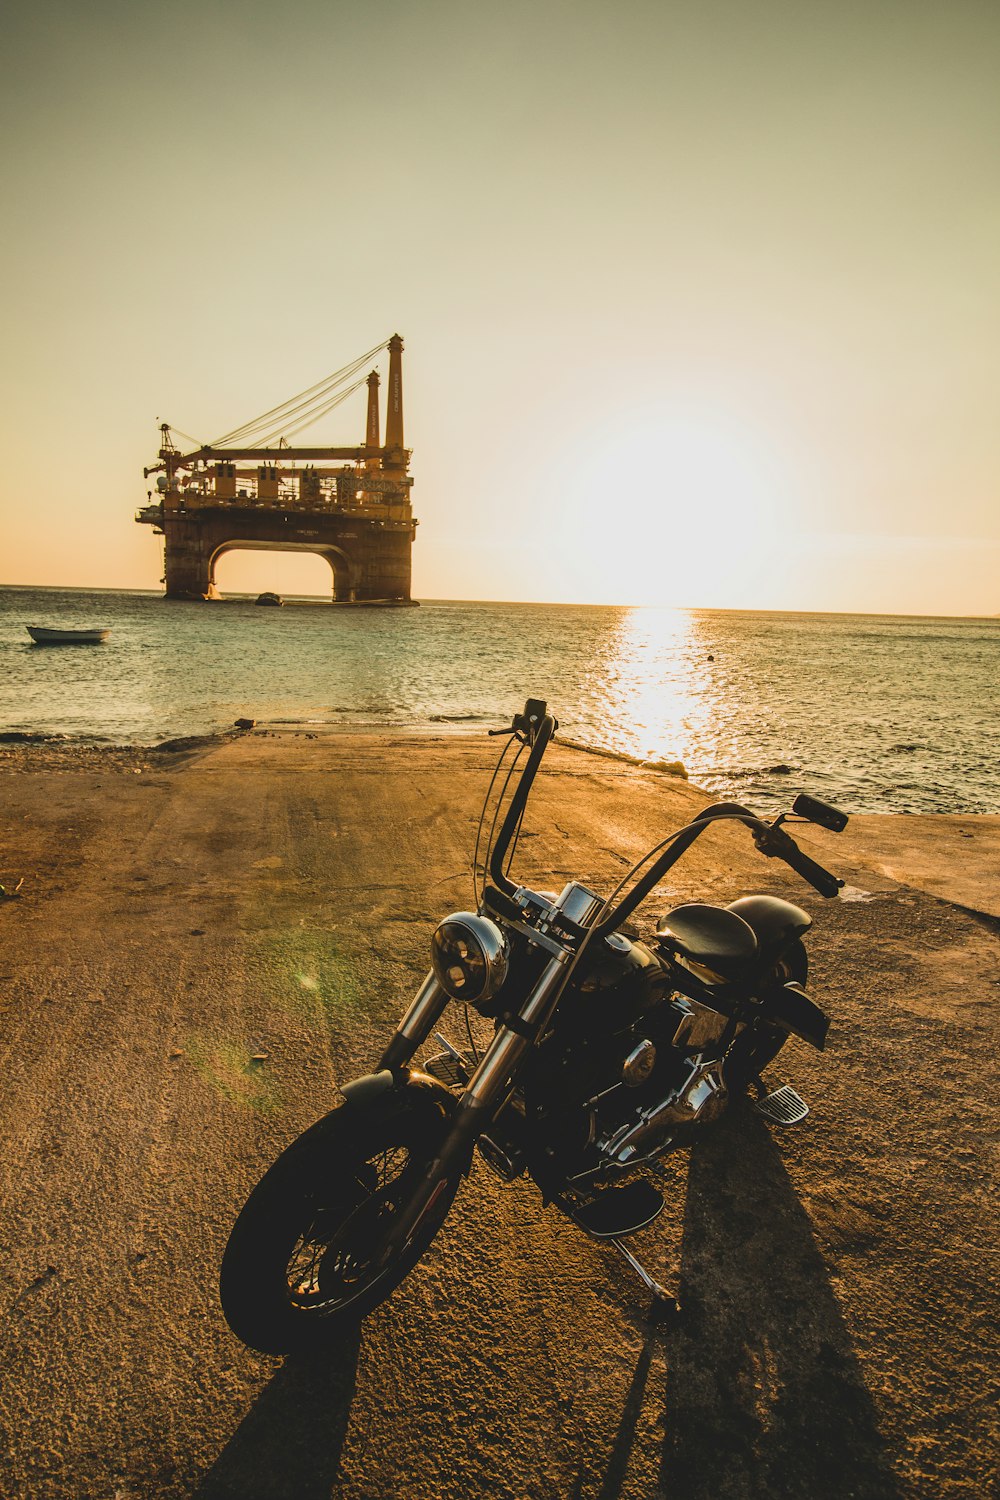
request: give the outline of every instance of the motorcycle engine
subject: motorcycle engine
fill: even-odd
[[[683,1127],[711,1120],[723,1110],[727,1098],[721,1063],[716,1055],[728,1023],[726,1017],[704,1005],[666,990],[643,963],[641,994],[628,984],[630,1006],[620,989],[614,1005],[587,1006],[588,990],[580,994],[580,1006],[567,1006],[563,1013],[576,1023],[546,1041],[538,1055],[539,1065],[528,1091],[528,1110],[547,1141],[545,1153],[552,1167],[569,1182],[583,1186],[619,1176],[644,1161],[654,1159]],[[626,966],[634,972],[640,944],[629,944]],[[610,1030],[611,1017],[620,1023]]]
[[[725,1106],[727,1095],[721,1059],[715,1054],[728,1022],[725,1017],[684,997],[673,997],[662,1020],[673,1030],[669,1038],[661,1036],[661,1046],[666,1042],[665,1066],[654,1069],[643,1087],[625,1092],[619,1087],[592,1103],[591,1146],[598,1172],[614,1175],[660,1153],[680,1128],[716,1119]]]

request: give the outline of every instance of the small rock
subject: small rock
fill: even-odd
[[[233,722],[235,728],[241,730],[250,730],[256,727],[256,720],[252,718],[239,718]]]
[[[667,774],[687,779],[688,772],[681,761],[671,761],[649,760],[641,763],[643,767],[663,772]]]

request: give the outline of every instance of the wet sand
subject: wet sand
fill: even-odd
[[[682,899],[728,900],[754,889],[788,895],[815,914],[810,988],[834,1019],[825,1055],[790,1042],[769,1077],[794,1083],[813,1108],[801,1127],[773,1132],[742,1106],[670,1164],[667,1210],[633,1245],[683,1302],[678,1321],[649,1326],[641,1290],[622,1262],[547,1209],[528,1183],[504,1187],[479,1162],[426,1262],[333,1358],[282,1362],[249,1353],[228,1334],[217,1305],[217,1267],[233,1216],[261,1170],[286,1142],[329,1107],[337,1083],[367,1069],[426,968],[429,934],[442,913],[470,903],[469,853],[497,742],[452,735],[245,736],[166,752],[0,745],[0,881],[21,898],[0,904],[0,1287],[5,1315],[0,1400],[0,1495],[13,1497],[395,1497],[674,1497],[976,1497],[996,1490],[996,1025],[1000,967],[994,902],[1000,885],[1000,819],[861,819],[841,840],[809,832],[802,845],[850,880],[849,899],[825,902],[733,831],[713,830],[647,905],[649,918]],[[556,747],[529,813],[517,873],[547,887],[574,876],[608,888],[657,833],[684,821],[707,799],[681,779]]]

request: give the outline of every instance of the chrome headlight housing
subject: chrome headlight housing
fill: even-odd
[[[458,912],[443,920],[432,937],[432,965],[435,976],[448,995],[459,1002],[477,1005],[492,998],[501,987],[507,975],[508,961],[508,945],[503,933],[495,923],[487,918],[467,912]]]

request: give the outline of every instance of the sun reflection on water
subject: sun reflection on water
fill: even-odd
[[[716,692],[711,672],[711,653],[707,652],[698,618],[689,610],[643,607],[623,611],[615,629],[608,635],[606,648],[595,667],[594,700],[604,705],[608,728],[608,747],[644,760],[688,763],[692,756],[714,759],[714,726],[717,720]]]

